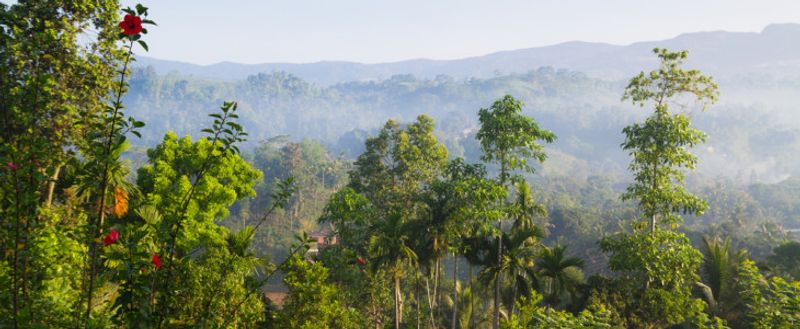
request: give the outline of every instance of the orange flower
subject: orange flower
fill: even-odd
[[[128,196],[126,192],[120,187],[116,187],[114,193],[114,197],[115,203],[113,211],[116,217],[120,218],[126,214],[128,210]]]

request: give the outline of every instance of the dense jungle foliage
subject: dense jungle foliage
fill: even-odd
[[[737,160],[757,157],[730,135],[743,121],[728,119],[716,105],[725,95],[711,76],[684,66],[689,52],[653,49],[659,63],[621,84],[590,79],[578,73],[545,69],[530,73],[457,83],[444,76],[434,82],[401,75],[382,82],[356,82],[319,88],[282,73],[255,75],[240,82],[202,82],[189,88],[187,81],[131,67],[137,54],[148,50],[147,32],[158,33],[146,7],[122,8],[114,1],[22,1],[0,7],[0,255],[0,328],[797,328],[800,324],[800,204],[796,154],[777,154],[769,178],[698,174],[704,159],[727,162],[702,145],[710,140]],[[792,127],[776,134],[773,153],[794,148]],[[385,120],[405,96],[404,104],[419,102],[419,109]],[[584,103],[626,104],[578,116]],[[341,113],[341,104],[372,104]],[[773,138],[768,134],[748,129],[751,138]],[[183,107],[180,111],[154,113],[168,105]],[[732,109],[737,116],[755,115],[748,109]],[[425,114],[428,108],[441,106],[434,117]],[[199,106],[209,101],[217,103],[217,109]],[[535,107],[550,108],[533,116]],[[257,113],[257,108],[284,109]],[[489,96],[492,101],[471,106]]]

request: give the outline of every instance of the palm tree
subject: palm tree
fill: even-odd
[[[516,195],[515,201],[512,205],[511,210],[511,216],[514,220],[512,230],[517,230],[534,229],[534,218],[537,216],[546,216],[548,211],[540,204],[536,203],[533,199],[532,192],[527,182],[523,178],[519,177],[514,179],[515,197]]]
[[[703,248],[704,258],[701,267],[701,276],[705,283],[701,282],[696,283],[709,307],[710,312],[714,315],[721,317],[733,323],[738,314],[735,310],[742,303],[737,291],[735,279],[739,263],[743,260],[748,258],[747,252],[743,250],[735,253],[731,250],[731,239],[710,238],[706,236],[703,239]]]
[[[556,247],[543,249],[539,256],[537,267],[537,274],[542,279],[545,290],[545,301],[552,306],[556,306],[561,302],[561,298],[567,292],[574,296],[577,287],[583,280],[583,274],[581,269],[584,263],[582,259],[575,257],[567,257],[565,253],[566,247],[558,246],[554,246]]]
[[[432,299],[428,301],[431,308],[437,309],[439,298],[439,284],[441,280],[441,261],[445,256],[450,245],[450,234],[448,228],[452,226],[456,209],[456,197],[453,192],[453,182],[449,180],[436,180],[431,182],[420,196],[420,200],[425,206],[424,216],[416,223],[415,236],[415,249],[426,267],[429,275],[433,281]]]
[[[432,305],[440,311],[439,305],[442,297],[439,291],[441,261],[449,250],[453,256],[453,282],[457,281],[459,255],[464,252],[463,238],[479,231],[486,230],[489,224],[487,219],[498,216],[495,206],[505,195],[506,191],[493,182],[485,179],[486,171],[482,165],[468,164],[460,157],[448,163],[444,176],[429,183],[419,197],[420,201],[425,205],[423,215],[418,222],[415,237],[420,263],[427,264],[428,272],[433,275],[434,283]],[[457,302],[452,310],[452,320],[458,316],[459,305]],[[453,298],[457,298],[457,291],[453,289]]]
[[[372,266],[374,271],[381,269],[385,269],[390,275],[394,283],[395,323],[395,328],[399,329],[402,321],[403,305],[402,294],[400,284],[404,271],[404,265],[413,264],[417,261],[417,255],[409,245],[409,225],[404,222],[402,216],[395,214],[389,216],[384,222],[379,224],[375,233],[371,238],[369,245],[372,258]]]
[[[726,237],[723,241],[718,238],[711,239],[707,236],[703,236],[703,243],[704,261],[702,265],[702,271],[706,282],[711,291],[714,300],[718,299],[723,289],[727,289],[732,277],[734,276],[731,256],[729,251],[731,239]]]
[[[435,321],[433,314],[435,306],[434,302],[435,298],[432,296],[430,280],[434,278],[434,292],[436,281],[435,274],[438,267],[441,252],[437,248],[439,243],[438,239],[435,235],[436,229],[430,227],[430,222],[425,220],[417,220],[409,223],[408,227],[410,234],[414,238],[409,241],[416,256],[417,285],[424,276],[425,297],[427,297],[427,303],[431,321]],[[415,296],[418,309],[420,303],[421,295],[419,293]],[[432,322],[431,327],[436,325]]]
[[[508,305],[509,314],[514,311],[514,303],[519,296],[528,296],[537,285],[534,263],[538,245],[530,242],[541,236],[541,232],[534,228],[502,233],[501,237],[504,248],[502,249],[501,262],[497,263],[496,248],[486,248],[487,257],[484,258],[489,262],[479,273],[479,278],[486,284],[497,284],[498,278],[502,277],[501,285],[506,285],[506,292],[502,302]],[[493,242],[486,245],[494,245]]]
[[[462,244],[464,247],[464,252],[463,254],[468,263],[469,271],[469,281],[471,294],[469,296],[469,308],[472,310],[468,322],[469,327],[474,327],[476,319],[475,318],[477,312],[476,310],[475,303],[476,287],[472,284],[476,281],[473,277],[473,267],[487,266],[497,257],[490,252],[494,246],[491,240],[476,234],[467,234],[462,239]]]
[[[445,296],[442,304],[443,308],[458,309],[457,315],[455,319],[450,319],[449,325],[442,326],[447,329],[447,327],[461,329],[484,327],[490,323],[490,319],[486,313],[481,311],[482,305],[471,302],[474,294],[479,294],[479,292],[473,292],[470,285],[462,285],[459,281],[453,286],[457,293],[453,296]]]

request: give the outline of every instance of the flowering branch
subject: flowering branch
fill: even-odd
[[[136,128],[144,127],[144,123],[129,117],[128,120],[119,120],[124,116],[123,111],[122,97],[126,88],[125,80],[129,65],[132,59],[134,42],[138,42],[144,49],[149,50],[145,42],[140,40],[142,32],[146,34],[147,30],[142,27],[142,23],[151,24],[156,24],[148,20],[142,20],[141,16],[147,16],[147,8],[137,4],[136,11],[129,8],[123,10],[126,14],[123,21],[119,25],[122,30],[119,35],[120,39],[128,41],[127,51],[120,74],[119,82],[115,92],[115,99],[107,109],[106,113],[110,118],[108,131],[101,148],[102,152],[95,160],[100,161],[101,177],[98,189],[99,197],[97,212],[97,216],[88,239],[89,244],[88,275],[86,282],[86,306],[85,321],[88,326],[91,315],[92,303],[99,257],[98,247],[98,239],[102,233],[106,215],[106,196],[110,182],[109,171],[114,155],[112,151],[125,141],[125,135],[129,132],[137,136],[141,136]],[[115,243],[119,237],[119,233],[113,229],[103,241],[105,246]],[[125,207],[127,210],[127,199],[125,199]],[[115,195],[115,200],[120,198]]]

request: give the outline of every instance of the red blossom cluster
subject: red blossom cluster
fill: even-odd
[[[124,34],[129,36],[139,34],[143,29],[142,25],[142,21],[141,17],[128,14],[124,16],[124,20],[118,24],[122,29]]]
[[[109,234],[106,235],[103,240],[104,246],[108,246],[113,244],[117,242],[119,238],[119,232],[112,228]]]
[[[153,254],[152,258],[152,262],[156,269],[160,269],[161,267],[161,261],[157,254]]]

